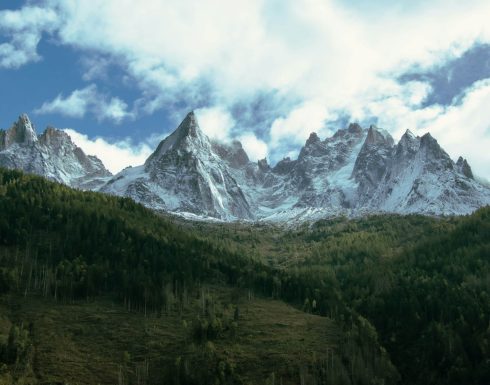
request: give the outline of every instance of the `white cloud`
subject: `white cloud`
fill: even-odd
[[[35,113],[42,114],[49,114],[56,113],[70,117],[81,118],[89,111],[95,114],[98,120],[111,120],[116,124],[127,118],[133,117],[133,113],[128,111],[128,105],[123,101],[116,97],[109,98],[105,95],[100,93],[95,84],[92,84],[80,90],[75,90],[65,98],[61,93],[53,100],[48,102],[44,102],[42,106],[34,111]]]
[[[95,85],[91,85],[80,90],[76,90],[66,97],[60,94],[53,100],[48,102],[44,102],[42,106],[34,111],[35,113],[42,114],[51,114],[56,113],[71,117],[80,118],[84,116],[90,103],[94,102],[97,92],[97,88]]]
[[[255,161],[266,158],[268,154],[268,147],[266,143],[262,140],[257,138],[257,136],[252,133],[248,133],[238,137],[238,139],[241,143],[250,160]]]
[[[97,107],[97,116],[99,120],[112,120],[119,124],[123,120],[132,116],[132,112],[128,112],[128,105],[122,100],[116,97],[112,97],[109,101],[102,99],[101,103]]]
[[[229,112],[228,112],[221,107],[214,107],[212,108],[204,108],[195,110],[195,111],[200,127],[206,135],[213,139],[222,141],[226,141],[230,139],[230,134],[231,130],[235,124],[234,120]]]
[[[23,42],[8,43],[4,43],[0,44],[0,67],[7,68],[17,68],[29,62],[36,61],[40,59],[36,51],[38,40],[33,41],[33,36],[25,36],[26,40]]]
[[[8,10],[0,11],[0,32],[10,38],[9,42],[0,44],[0,68],[17,68],[30,62],[34,62],[41,59],[37,51],[37,46],[41,38],[43,32],[51,32],[55,30],[59,19],[53,9],[27,6],[17,11]]]
[[[86,135],[80,133],[72,129],[63,129],[71,138],[75,144],[81,148],[85,153],[99,157],[110,172],[116,173],[128,166],[137,166],[143,164],[153,151],[159,138],[155,137],[150,140],[151,141],[135,144],[129,139],[118,141],[112,143],[104,139],[99,137],[91,139]]]
[[[108,73],[111,62],[107,58],[101,57],[94,57],[90,56],[88,57],[82,57],[81,62],[85,72],[82,76],[83,80],[88,81],[92,81],[96,79],[100,79],[107,80],[109,75]]]
[[[252,0],[239,2],[220,0],[207,0],[205,6],[196,8],[196,0],[145,0],[145,7],[137,0],[93,0],[89,2],[58,0],[45,0],[46,8],[55,10],[62,20],[57,30],[61,42],[113,57],[130,73],[147,92],[152,87],[148,100],[158,100],[162,103],[183,88],[203,79],[208,80],[217,91],[220,104],[257,91],[274,89],[293,94],[306,100],[323,100],[330,109],[335,105],[347,106],[354,95],[370,88],[381,74],[402,71],[414,63],[428,66],[457,54],[477,40],[486,41],[490,40],[490,28],[487,22],[490,6],[487,0],[468,0],[463,3],[452,0],[435,0],[415,7],[389,8],[389,12],[379,12],[375,18],[362,14],[340,1],[310,0]],[[161,97],[162,92],[169,96]]]
[[[310,102],[299,106],[294,109],[285,117],[279,117],[273,122],[270,130],[271,144],[272,148],[280,147],[284,142],[289,143],[294,143],[298,145],[303,145],[310,133],[315,132],[323,137],[328,131],[325,126],[326,119],[335,119],[329,113],[326,107],[321,103]]]

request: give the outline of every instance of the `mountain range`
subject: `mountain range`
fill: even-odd
[[[340,215],[355,216],[376,213],[417,213],[429,215],[458,215],[470,213],[482,206],[490,204],[490,188],[476,180],[467,161],[461,157],[455,163],[428,132],[420,138],[407,130],[397,144],[387,131],[373,126],[363,128],[354,122],[323,141],[313,132],[301,150],[297,159],[284,158],[272,168],[265,159],[252,163],[239,141],[224,143],[210,140],[200,128],[195,114],[191,111],[174,132],[162,141],[143,165],[125,169],[113,176],[97,157],[88,155],[75,145],[64,131],[49,127],[38,137],[27,115],[22,115],[10,129],[0,132],[0,166],[21,169],[77,188],[130,197],[152,209],[169,212],[196,219],[232,221],[236,220],[285,222],[311,220]]]
[[[0,167],[20,169],[26,172],[40,175],[52,180],[80,189],[97,189],[103,185],[112,174],[107,170],[99,158],[95,156],[87,155],[73,143],[70,137],[63,131],[48,126],[41,135],[37,135],[30,120],[27,115],[22,114],[9,130],[0,131]]]

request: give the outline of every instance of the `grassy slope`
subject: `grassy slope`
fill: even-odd
[[[324,357],[327,349],[337,342],[335,337],[339,332],[329,319],[301,312],[279,301],[256,298],[240,300],[240,313],[236,336],[232,338],[218,338],[210,344],[194,344],[190,335],[190,326],[194,317],[200,310],[200,299],[192,299],[182,312],[174,309],[158,318],[156,314],[145,316],[140,313],[130,313],[123,307],[107,299],[100,299],[96,301],[63,304],[39,297],[2,296],[1,300],[0,337],[6,340],[11,321],[31,328],[32,358],[33,374],[23,368],[17,371],[19,377],[36,378],[39,384],[56,383],[85,384],[117,384],[121,373],[126,382],[137,381],[138,375],[150,383],[159,383],[165,370],[167,377],[177,376],[176,361],[179,357],[197,359],[210,350],[218,357],[225,357],[234,368],[236,376],[246,383],[261,383],[273,374],[285,384],[299,382],[300,365],[306,365],[314,356]],[[210,292],[222,303],[229,303],[232,290],[213,287]],[[233,318],[234,307],[223,308],[224,317]],[[148,376],[146,377],[146,365],[148,363]],[[126,350],[130,356],[123,357]],[[183,326],[186,319],[188,327]]]

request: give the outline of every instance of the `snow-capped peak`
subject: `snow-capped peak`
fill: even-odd
[[[190,111],[175,131],[166,138],[162,140],[153,154],[149,157],[145,163],[146,168],[157,161],[170,151],[181,151],[197,153],[201,151],[211,151],[211,144],[209,138],[204,134],[200,128],[196,117],[193,111]]]

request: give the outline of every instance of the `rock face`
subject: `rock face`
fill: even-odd
[[[467,214],[484,205],[490,204],[490,189],[475,181],[468,163],[461,159],[455,164],[429,133],[419,138],[407,131],[393,150],[377,189],[373,193],[366,205],[366,209],[370,210],[391,212],[432,214],[436,215]]]
[[[113,177],[98,158],[86,155],[71,140],[65,132],[48,127],[42,135],[37,136],[28,117],[24,115],[7,131],[0,131],[0,166],[20,169],[38,174],[73,187],[96,190],[116,195],[127,196],[153,209],[176,213],[193,218],[232,220],[257,220],[285,222],[312,220],[339,215],[358,216],[373,213],[418,213],[430,215],[468,214],[482,206],[490,204],[490,188],[475,179],[467,161],[460,157],[455,163],[430,134],[419,137],[407,131],[397,144],[387,132],[374,126],[365,129],[357,124],[350,124],[347,128],[338,130],[332,137],[321,140],[316,133],[312,133],[301,150],[297,159],[284,158],[272,168],[265,159],[251,162],[240,142],[224,143],[211,141],[200,129],[195,115],[191,111],[171,135],[164,139],[142,166],[127,168]]]
[[[111,174],[97,157],[87,155],[71,141],[70,137],[63,131],[48,127],[41,135],[37,136],[32,124],[26,114],[20,116],[10,129],[0,132],[0,166],[9,168],[20,169],[26,172],[40,175],[52,180],[77,188],[86,189],[95,189],[106,183]]]
[[[352,124],[322,141],[314,132],[308,138],[297,159],[285,158],[271,168],[265,158],[255,163],[250,161],[241,144],[236,141],[230,144],[212,142],[200,129],[194,114],[190,113],[173,133],[159,144],[155,151],[142,166],[126,169],[112,178],[101,190],[112,194],[128,196],[152,208],[187,215],[228,220],[238,219],[280,221],[311,220],[340,214],[354,216],[381,212],[404,213],[419,213],[433,215],[465,214],[490,203],[490,189],[475,180],[467,161],[461,158],[455,164],[429,133],[420,138],[407,131],[397,145],[387,132],[374,126],[364,129],[357,124]]]

